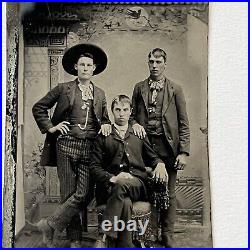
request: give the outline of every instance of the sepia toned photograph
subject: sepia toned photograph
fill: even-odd
[[[208,26],[209,3],[74,3],[64,2],[22,3],[7,3],[7,51],[6,124],[5,141],[6,145],[3,202],[3,243],[4,247],[27,248],[197,248],[213,248],[212,240],[211,205],[208,148]]]

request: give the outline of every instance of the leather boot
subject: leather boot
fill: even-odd
[[[175,248],[175,245],[174,234],[168,234],[164,233],[162,236],[162,241],[163,245],[167,248]]]
[[[43,239],[43,243],[45,244],[47,248],[53,248],[55,247],[53,243],[54,231],[54,229],[53,228],[49,226],[47,219],[41,219],[37,224],[38,230],[42,232]]]

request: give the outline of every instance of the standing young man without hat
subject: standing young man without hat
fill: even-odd
[[[183,92],[181,87],[167,78],[164,74],[167,64],[167,56],[165,51],[159,48],[155,48],[148,54],[148,63],[150,75],[147,79],[136,84],[134,88],[132,100],[133,109],[132,110],[131,122],[133,126],[134,133],[140,137],[147,135],[154,149],[158,155],[165,164],[168,175],[169,203],[168,209],[161,212],[160,217],[163,244],[167,247],[175,247],[174,234],[174,225],[176,214],[176,204],[175,187],[177,174],[177,170],[183,169],[186,165],[186,159],[189,154],[190,140],[189,124],[186,109],[186,104]]]
[[[80,243],[82,235],[82,228],[79,213],[90,200],[93,187],[89,172],[90,155],[92,151],[92,141],[100,131],[107,136],[111,131],[110,121],[108,115],[104,91],[93,84],[92,80],[92,76],[100,73],[106,68],[107,62],[107,57],[104,51],[100,48],[91,44],[79,44],[68,49],[65,53],[62,60],[63,67],[66,72],[78,77],[73,81],[61,83],[50,91],[34,105],[32,110],[36,123],[43,134],[47,134],[41,158],[41,166],[57,166],[58,175],[60,183],[60,189],[61,203],[53,214],[46,219],[41,220],[37,225],[42,232],[44,241],[47,247],[54,247],[53,238],[55,230],[63,231],[66,228],[68,240],[71,240],[71,247],[81,247]],[[51,119],[47,112],[56,104],[55,110]]]

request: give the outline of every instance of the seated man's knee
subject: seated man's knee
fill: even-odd
[[[122,188],[127,188],[128,186],[128,181],[125,179],[121,179],[117,180],[117,181],[114,185],[115,187]]]
[[[125,181],[127,180],[119,180],[115,183],[114,184],[112,189],[112,193],[114,194],[118,194],[123,193],[125,194],[129,189],[129,186],[127,182]]]

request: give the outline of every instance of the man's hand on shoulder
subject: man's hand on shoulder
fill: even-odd
[[[140,139],[144,139],[146,136],[146,132],[144,128],[144,127],[137,123],[135,123],[132,127],[135,135],[139,137]]]
[[[109,136],[112,130],[112,128],[110,124],[103,124],[102,126],[101,124],[101,128],[98,133],[99,134],[101,133],[105,136]]]

